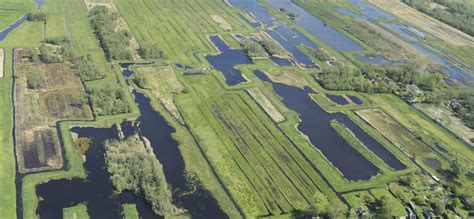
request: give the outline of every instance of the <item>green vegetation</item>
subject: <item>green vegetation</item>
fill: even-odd
[[[169,190],[162,167],[152,150],[151,146],[144,142],[137,136],[133,136],[123,141],[114,140],[105,142],[106,154],[107,170],[111,175],[111,180],[118,194],[125,190],[131,190],[144,195],[145,199],[150,203],[154,212],[160,215],[167,215],[176,213],[177,209],[172,203],[171,191]]]
[[[122,207],[123,208],[122,213],[124,219],[138,219],[140,218],[135,204],[123,204]]]
[[[47,21],[47,16],[43,11],[39,10],[32,10],[28,15],[27,20],[30,21]]]
[[[33,89],[38,89],[40,87],[41,81],[40,74],[35,72],[36,73],[32,73],[28,74],[27,79],[27,84],[28,88]]]
[[[106,86],[99,88],[95,88],[87,90],[88,95],[96,116],[100,116],[121,114],[130,112],[130,107],[127,102],[125,93],[124,89],[116,85],[112,85],[110,86]]]
[[[75,219],[79,218],[82,219],[86,219],[90,218],[88,212],[87,206],[84,202],[83,204],[76,205],[76,206],[63,209],[63,219]]]
[[[467,3],[445,0],[401,0],[406,4],[418,10],[444,22],[474,37],[474,17],[472,16],[474,13],[474,6]]]
[[[35,8],[35,4],[33,1],[29,0],[0,0],[0,32],[2,31],[18,20],[23,16],[28,14],[31,10]]]
[[[287,53],[283,47],[275,41],[274,40],[266,39],[264,40],[259,41],[259,44],[271,55],[279,57],[286,56],[287,56]]]
[[[257,42],[251,39],[245,38],[246,39],[242,39],[240,42],[243,48],[245,49],[248,56],[253,59],[255,58],[259,58],[266,57],[266,54],[264,48]]]
[[[322,72],[317,74],[316,79],[322,84],[324,88],[332,90],[350,90],[364,92],[376,92],[380,93],[397,92],[404,90],[406,85],[414,84],[427,91],[434,91],[443,88],[444,84],[444,76],[440,73],[431,73],[421,70],[416,69],[410,66],[393,66],[387,67],[373,66],[369,66],[358,69],[351,68],[347,66],[326,67]]]
[[[63,59],[61,53],[61,47],[55,46],[51,44],[43,44],[40,48],[40,59],[45,63],[59,63],[63,62]]]
[[[117,23],[118,15],[112,12],[105,6],[95,6],[89,13],[90,22],[101,43],[101,45],[107,55],[108,59],[113,60],[132,60],[132,53],[128,47],[129,40],[131,39],[131,33],[126,30],[117,31]]]

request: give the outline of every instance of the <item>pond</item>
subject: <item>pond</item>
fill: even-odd
[[[351,100],[354,104],[358,105],[362,105],[363,104],[363,100],[362,102],[358,97],[350,95],[347,95]]]
[[[243,64],[253,64],[252,60],[249,58],[244,50],[234,50],[229,47],[220,37],[216,36],[210,36],[211,42],[219,49],[220,53],[216,55],[209,55],[205,57],[211,65],[216,69],[222,73],[228,85],[235,85],[239,83],[248,81],[242,76],[241,71],[235,67],[238,65]]]
[[[329,99],[335,103],[337,103],[339,105],[345,105],[349,103],[343,96],[339,95],[324,94],[329,98]]]
[[[37,193],[42,199],[37,210],[38,214],[43,218],[61,218],[63,208],[73,206],[87,201],[91,218],[120,218],[121,204],[126,203],[136,203],[141,218],[158,218],[151,210],[151,206],[146,201],[130,192],[125,192],[117,197],[113,195],[114,188],[110,181],[109,176],[105,168],[104,148],[102,144],[106,139],[118,139],[117,128],[75,128],[71,129],[81,137],[88,137],[94,139],[86,155],[86,161],[84,166],[89,176],[86,180],[77,179],[67,180],[56,180],[37,186]],[[209,218],[214,217],[227,218],[226,214],[221,210],[213,196],[207,191],[199,188],[197,191],[190,193],[185,175],[185,166],[177,142],[171,137],[174,130],[159,113],[153,109],[148,98],[140,93],[133,91],[134,98],[140,110],[141,115],[135,123],[127,122],[122,123],[121,128],[124,134],[128,136],[134,133],[138,133],[149,140],[156,156],[163,166],[166,179],[173,190],[173,202],[178,206],[186,209],[193,218]],[[122,65],[124,75],[130,74],[129,64]]]
[[[328,160],[337,168],[341,171],[345,178],[352,180],[366,180],[379,173],[378,168],[360,154],[348,143],[337,132],[330,124],[330,120],[336,120],[344,125],[355,134],[358,139],[387,164],[394,169],[399,170],[406,167],[399,161],[383,146],[365,132],[344,114],[340,113],[336,113],[330,114],[313,101],[309,94],[314,92],[308,87],[302,89],[279,83],[272,82],[263,72],[257,70],[253,72],[261,80],[271,83],[275,92],[284,99],[282,99],[285,106],[292,110],[296,111],[300,116],[301,122],[298,126],[297,129],[307,136],[312,144],[319,149]]]
[[[423,159],[423,162],[433,169],[436,170],[440,170],[442,169],[441,162],[438,160],[434,158],[427,158]]]

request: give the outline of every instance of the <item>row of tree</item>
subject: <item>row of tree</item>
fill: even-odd
[[[131,38],[131,33],[126,30],[117,30],[117,26],[118,14],[110,11],[107,7],[103,6],[96,6],[90,11],[89,16],[91,25],[99,39],[102,46],[109,60],[132,60],[132,53],[129,47],[129,41]]]
[[[417,69],[409,65],[393,66],[376,66],[372,65],[363,67],[359,69],[354,68],[343,65],[335,65],[337,66],[325,67],[316,77],[317,81],[327,89],[334,90],[348,90],[364,92],[371,92],[382,93],[397,92],[404,89],[405,85],[412,84],[419,86],[422,90],[433,91],[445,86],[443,73],[432,73]]]
[[[474,6],[469,4],[456,1],[440,0],[401,0],[406,4],[418,10],[444,22],[474,37]],[[433,3],[437,3],[447,8],[439,7],[432,7]]]

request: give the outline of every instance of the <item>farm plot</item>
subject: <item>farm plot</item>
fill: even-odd
[[[421,155],[431,153],[431,150],[421,141],[395,121],[382,111],[378,109],[368,109],[366,110],[361,110],[356,112],[359,116],[376,129],[385,137],[407,154],[412,157]]]
[[[129,1],[127,0],[118,0],[114,2],[123,17],[128,24],[131,30],[141,47],[157,45],[167,59],[180,63],[188,65],[201,64],[193,54],[197,52],[205,52],[214,51],[212,46],[207,40],[205,36],[222,32],[231,34],[222,28],[228,26],[232,27],[233,31],[244,31],[251,28],[238,16],[238,11],[229,7],[222,1],[217,0],[205,1],[201,0],[193,1],[187,1],[181,0],[177,1],[155,0]],[[215,16],[219,17],[219,22],[214,21]]]
[[[440,146],[444,150],[449,151],[449,154],[443,154],[447,156],[452,156],[448,159],[454,159],[452,155],[457,154],[457,156],[461,157],[470,162],[474,162],[474,154],[472,150],[440,126],[436,124],[429,118],[425,116],[404,102],[399,98],[393,95],[367,95],[368,98],[374,102],[385,112],[402,126],[409,130],[416,135],[416,137],[422,140],[433,149],[441,150],[436,145]]]
[[[338,199],[322,180],[318,174],[304,158],[292,143],[265,114],[244,91],[225,92],[213,74],[206,74],[193,77],[186,77],[186,81],[190,84],[191,93],[177,96],[177,102],[183,114],[184,118],[210,162],[236,202],[241,208],[246,216],[251,217],[270,215],[279,215],[288,213],[295,209],[307,209],[312,202],[312,195],[317,191],[322,191],[332,202]],[[211,95],[215,93],[221,93],[221,95]]]
[[[82,85],[75,74],[75,70],[72,65],[68,63],[46,64],[36,61],[31,60],[26,50],[15,50],[15,87],[14,93],[15,103],[15,143],[16,147],[19,171],[23,173],[35,171],[49,170],[61,168],[63,163],[58,135],[56,128],[56,123],[61,120],[74,119],[92,119],[91,110],[86,100]]]
[[[48,18],[46,22],[45,31],[45,38],[48,39],[65,39],[67,35],[65,26],[65,22],[64,11],[62,5],[61,0],[49,0],[44,2],[43,9],[47,14]]]

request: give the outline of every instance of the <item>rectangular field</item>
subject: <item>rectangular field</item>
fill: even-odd
[[[76,71],[70,63],[45,64],[39,61],[32,60],[27,50],[16,50],[15,55],[15,91],[14,95],[15,101],[15,136],[19,171],[23,173],[27,172],[57,169],[62,167],[63,161],[58,134],[56,128],[57,122],[61,120],[74,119],[92,119],[91,110],[86,100],[83,88],[79,78],[75,75]]]

